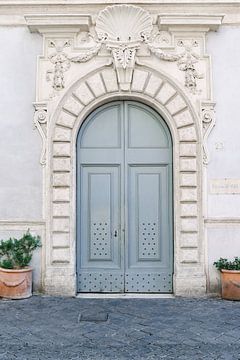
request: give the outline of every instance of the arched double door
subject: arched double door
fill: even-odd
[[[115,101],[102,106],[89,115],[79,131],[77,143],[77,292],[172,292],[173,255],[172,208],[172,144],[169,130],[162,118],[152,109],[140,103],[132,101]]]

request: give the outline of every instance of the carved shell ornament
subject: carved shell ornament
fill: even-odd
[[[153,27],[152,23],[152,19],[148,13],[141,8],[135,6],[129,5],[113,5],[115,6],[110,6],[100,12],[96,21],[96,31],[98,36],[100,40],[106,41],[126,43],[133,42],[137,42],[142,41],[150,36]]]
[[[153,28],[152,19],[148,12],[138,7],[130,5],[114,5],[108,7],[100,12],[96,21],[96,28],[95,28],[99,41],[106,45],[107,49],[111,51],[120,87],[123,91],[129,90],[132,79],[133,70],[134,68],[136,51],[140,46],[141,42],[148,40]]]

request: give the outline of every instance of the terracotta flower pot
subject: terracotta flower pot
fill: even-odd
[[[11,299],[21,299],[28,298],[32,296],[32,267],[27,267],[22,269],[8,269],[0,268],[0,297]]]
[[[233,300],[240,300],[240,271],[236,270],[226,270],[222,269],[221,272],[222,293],[222,299]]]

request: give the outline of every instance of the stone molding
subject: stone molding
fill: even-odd
[[[78,0],[1,0],[0,13],[0,26],[27,26],[23,15],[30,14],[54,14],[58,13],[67,14],[90,13],[94,15],[106,6],[106,2],[95,0],[84,1]],[[202,13],[205,16],[215,16],[215,14],[224,14],[223,24],[227,25],[240,26],[240,19],[239,0],[234,1],[220,0],[209,0],[205,1],[195,0],[184,1],[180,0],[166,0],[160,4],[158,0],[144,0],[140,1],[136,0],[132,0],[130,3],[134,5],[142,7],[153,15],[155,20],[158,13],[164,14],[168,12],[172,14],[191,14],[197,16]],[[112,2],[108,2],[108,5],[121,4],[125,3],[129,5],[129,1],[124,1],[119,0]]]
[[[201,162],[197,161],[201,153],[201,146],[199,140],[201,136],[201,132],[195,111],[184,93],[173,83],[156,71],[149,68],[136,66],[133,73],[133,78],[129,92],[122,92],[118,83],[114,69],[102,67],[90,73],[78,81],[70,88],[57,106],[56,111],[52,117],[49,130],[48,143],[49,152],[48,173],[49,194],[48,205],[51,210],[48,217],[47,247],[46,251],[49,255],[46,271],[45,285],[48,292],[58,293],[65,291],[65,293],[74,293],[75,285],[74,265],[75,261],[75,186],[75,142],[78,131],[87,114],[101,104],[119,98],[130,98],[144,102],[157,110],[166,120],[173,136],[174,148],[174,165],[175,223],[174,227],[175,239],[175,293],[179,294],[188,293],[204,293],[204,286],[205,282],[202,237],[203,226],[201,212],[201,178],[196,175],[202,172]],[[58,283],[56,284],[54,275],[57,269],[62,269],[62,277],[58,276]],[[192,288],[188,288],[190,275]]]
[[[204,270],[204,249],[202,203],[202,188],[203,174],[202,163],[208,162],[207,138],[215,123],[212,93],[210,57],[205,53],[205,40],[207,31],[211,29],[215,30],[222,20],[222,16],[163,15],[155,18],[146,11],[136,6],[128,5],[115,5],[106,7],[95,17],[77,14],[73,16],[55,15],[52,22],[51,16],[25,16],[31,31],[39,31],[43,36],[44,51],[38,62],[36,110],[34,122],[42,137],[43,143],[41,162],[46,165],[45,180],[47,197],[45,201],[46,223],[46,249],[45,290],[50,293],[74,295],[76,287],[76,175],[76,152],[75,147],[77,134],[82,123],[89,113],[102,104],[117,99],[133,99],[150,105],[160,113],[168,124],[173,138],[174,184],[174,226],[175,270],[174,293],[179,294],[203,294],[207,288]],[[134,33],[128,27],[125,19],[129,16],[136,19]],[[114,17],[120,20],[112,23],[109,19]]]
[[[66,15],[64,14],[32,14],[30,15],[25,15],[25,20],[27,24],[30,31],[33,32],[38,32],[42,34],[51,33],[73,32],[74,33],[80,31],[88,31],[91,24],[91,18],[89,15],[73,14]]]
[[[189,14],[162,14],[158,15],[157,22],[159,29],[172,31],[177,30],[180,28],[184,31],[188,31],[186,25],[191,28],[192,25],[192,31],[217,31],[219,27],[223,21],[224,15],[218,14],[212,15],[201,13],[203,14],[193,14],[195,13]]]
[[[79,0],[2,0],[0,4],[5,6],[9,5],[13,6],[22,5],[29,5],[33,6],[46,5],[82,5],[97,4],[106,5],[106,2],[102,0],[83,0],[85,1]],[[163,5],[171,5],[175,6],[179,5],[184,6],[189,6],[198,4],[202,6],[204,3],[204,6],[218,5],[237,6],[240,4],[240,0],[165,0]],[[132,0],[131,3],[133,4],[142,5],[151,4],[155,4],[159,5],[159,0]],[[115,0],[113,4],[117,4],[130,3],[127,1],[119,0]],[[111,2],[108,3],[111,4]]]
[[[240,218],[234,218],[226,217],[228,218],[218,217],[215,217],[211,218],[206,218],[205,217],[204,222],[208,227],[229,226],[240,226]]]
[[[15,229],[20,230],[24,229],[23,230],[34,227],[34,229],[36,228],[40,228],[45,227],[45,220],[33,220],[17,219],[14,219],[10,220],[0,220],[0,228],[1,230],[8,229],[12,230]]]

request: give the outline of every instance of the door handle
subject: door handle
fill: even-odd
[[[117,237],[118,236],[117,231],[116,229],[114,232],[114,237]]]

